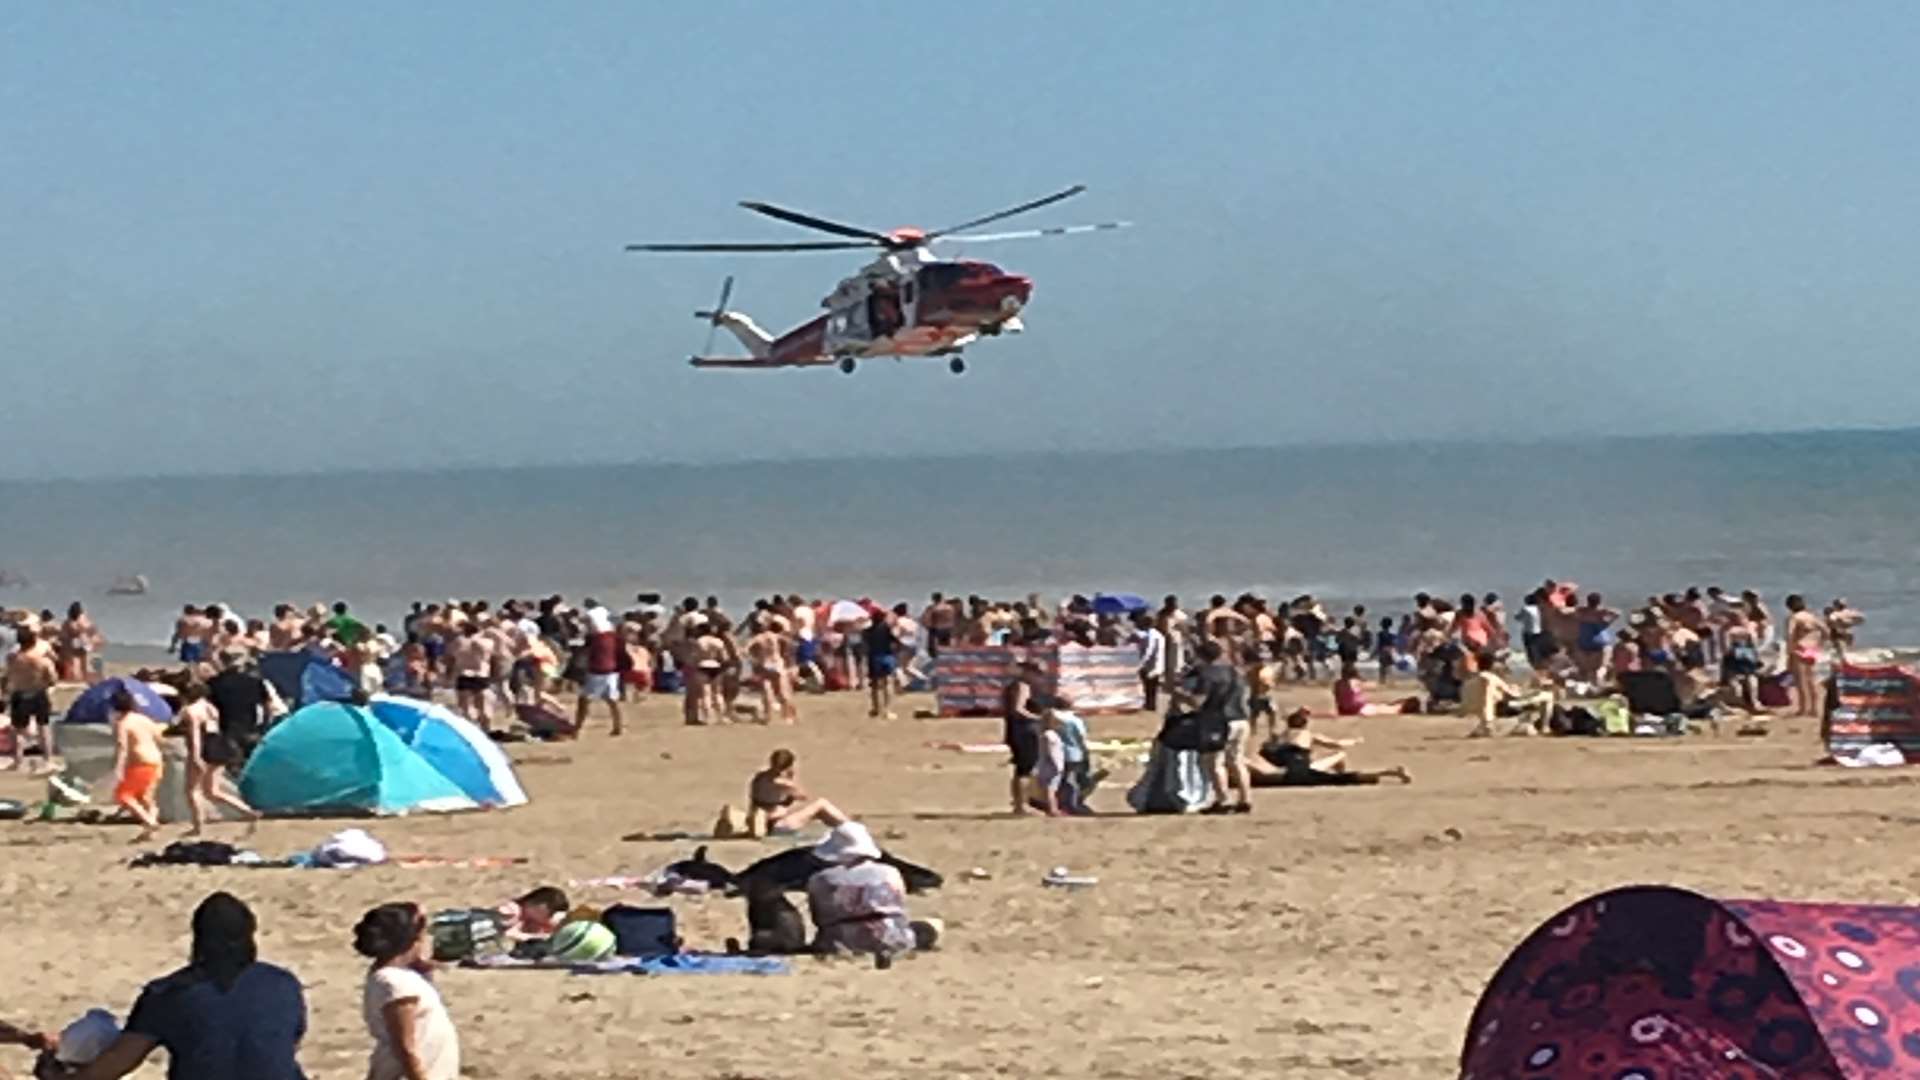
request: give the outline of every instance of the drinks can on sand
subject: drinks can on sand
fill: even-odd
[[[1043,885],[1050,887],[1063,888],[1074,890],[1090,888],[1098,884],[1098,877],[1072,874],[1066,867],[1060,866],[1052,869],[1042,880]]]

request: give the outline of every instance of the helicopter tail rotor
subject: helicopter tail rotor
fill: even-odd
[[[705,355],[711,355],[715,336],[727,309],[734,283],[734,277],[730,275],[725,278],[719,298],[714,308],[706,311],[695,311],[694,316],[709,322],[710,329],[704,352]]]

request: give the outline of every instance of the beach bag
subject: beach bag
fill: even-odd
[[[1758,687],[1758,703],[1765,708],[1783,708],[1792,704],[1788,686],[1789,680],[1785,675],[1760,679]]]
[[[436,913],[431,920],[430,929],[434,960],[444,962],[456,962],[505,951],[505,919],[496,911],[485,909],[451,909]]]
[[[655,957],[677,954],[680,944],[673,910],[666,908],[644,908],[616,903],[602,914],[601,921],[614,935],[616,955],[627,957]]]

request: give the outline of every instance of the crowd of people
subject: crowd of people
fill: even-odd
[[[1617,691],[1638,672],[1670,676],[1683,710],[1720,707],[1818,716],[1823,705],[1816,668],[1830,651],[1848,648],[1865,617],[1840,598],[1815,614],[1799,595],[1786,597],[1780,620],[1757,593],[1691,588],[1621,611],[1596,593],[1550,579],[1509,611],[1497,594],[1464,594],[1454,603],[1422,592],[1398,618],[1357,606],[1336,619],[1311,595],[1276,604],[1254,595],[1214,596],[1194,614],[1171,595],[1156,609],[1074,595],[1058,605],[934,594],[916,615],[906,603],[766,597],[736,619],[713,596],[668,607],[648,593],[619,615],[592,598],[574,606],[561,598],[416,602],[396,633],[359,619],[346,604],[274,607],[271,620],[245,619],[221,605],[183,607],[169,646],[183,665],[174,680],[189,746],[189,792],[196,828],[215,804],[251,815],[226,780],[285,706],[256,666],[266,653],[301,653],[336,666],[365,692],[450,693],[458,710],[490,733],[525,707],[560,712],[555,692],[574,692],[573,735],[604,705],[613,736],[624,731],[622,704],[654,691],[679,692],[686,724],[729,723],[744,715],[769,723],[798,723],[804,692],[851,691],[865,694],[872,718],[893,718],[896,693],[925,685],[942,650],[982,646],[1074,644],[1134,649],[1144,707],[1183,721],[1172,733],[1205,753],[1220,812],[1245,812],[1254,786],[1350,782],[1348,769],[1342,752],[1303,772],[1302,755],[1324,745],[1292,714],[1283,728],[1272,699],[1283,683],[1330,681],[1334,716],[1453,711],[1473,719],[1472,734],[1542,732],[1559,702]],[[1084,723],[1066,703],[1049,700],[1045,674],[1031,664],[1011,678],[1000,705],[1013,772],[1009,801],[1014,812],[1085,813],[1090,768]],[[51,717],[49,693],[57,682],[90,679],[101,635],[78,603],[63,622],[18,611],[4,677],[16,769]],[[119,804],[150,827],[160,755],[152,719],[116,700]],[[1251,732],[1264,718],[1269,738],[1254,748]]]

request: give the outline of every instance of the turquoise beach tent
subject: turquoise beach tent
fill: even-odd
[[[410,698],[376,695],[367,706],[374,716],[479,805],[502,807],[520,806],[528,801],[506,755],[479,726],[439,704]]]
[[[301,708],[271,728],[250,759],[239,780],[241,794],[252,806],[268,814],[395,814],[475,809],[476,803],[364,708],[324,701]]]

